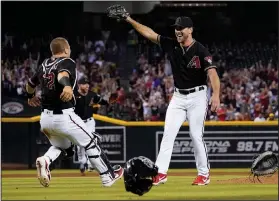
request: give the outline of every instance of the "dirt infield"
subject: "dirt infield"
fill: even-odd
[[[211,176],[231,175],[242,176],[242,175],[245,176],[245,174],[248,178],[249,172],[223,172],[219,171],[221,172],[215,172],[211,173]],[[34,170],[34,174],[2,174],[2,178],[15,178],[32,177],[36,176],[36,170]],[[77,173],[57,173],[53,172],[52,175],[54,177],[81,177],[81,175],[78,171],[80,170],[77,170]],[[167,176],[196,176],[196,172],[171,172],[167,174],[169,175]],[[94,177],[98,176],[96,172],[89,172],[85,174],[88,177]]]
[[[278,173],[275,174],[271,176],[259,177],[260,182],[256,177],[254,179],[253,176],[245,178],[236,178],[225,180],[217,180],[217,183],[224,184],[278,184]]]

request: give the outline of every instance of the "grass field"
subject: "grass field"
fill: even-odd
[[[40,185],[36,177],[36,170],[20,171],[2,171],[2,200],[156,200],[162,199],[165,200],[172,200],[176,199],[183,200],[217,200],[235,200],[239,199],[254,200],[278,200],[278,184],[252,184],[246,183],[240,184],[222,183],[218,180],[226,180],[236,178],[247,178],[249,174],[249,170],[245,169],[216,169],[211,171],[211,183],[207,186],[190,186],[196,175],[196,170],[170,170],[167,183],[163,185],[153,187],[150,192],[142,196],[138,196],[125,191],[123,178],[115,183],[116,184],[109,188],[102,187],[99,177],[94,173],[89,173],[85,176],[79,176],[78,170],[54,170],[52,176],[51,184],[47,189]]]

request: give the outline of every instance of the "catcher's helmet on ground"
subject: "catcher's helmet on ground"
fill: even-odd
[[[152,177],[156,176],[158,173],[158,167],[149,159],[143,156],[138,156],[140,157],[135,157],[126,162],[126,163],[124,167],[124,182],[126,191],[129,192],[136,194],[140,196],[141,196],[146,193],[149,192],[152,186]]]

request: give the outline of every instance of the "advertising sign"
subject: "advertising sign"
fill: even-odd
[[[108,157],[111,163],[122,163],[126,162],[126,128],[123,126],[109,126],[107,127],[96,127],[96,132],[97,132],[102,136],[101,145],[101,146]],[[74,163],[78,163],[78,158],[76,153],[75,152]]]
[[[207,148],[208,157],[210,162],[237,162],[235,163],[244,162],[251,162],[253,157],[254,156],[265,151],[269,151],[278,152],[278,131],[250,131],[241,130],[237,131],[204,131],[204,142]],[[178,133],[174,145],[172,155],[171,162],[195,162],[194,155],[194,151],[193,144],[188,131],[182,131]],[[162,141],[163,132],[157,130],[156,135],[156,156],[158,155],[161,139]]]

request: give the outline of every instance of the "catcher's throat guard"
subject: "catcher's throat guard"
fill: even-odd
[[[135,157],[126,162],[125,166],[124,167],[124,182],[126,191],[129,192],[136,194],[140,196],[141,196],[146,193],[149,192],[152,187],[152,182],[153,184],[152,178],[158,174],[158,167],[149,159],[143,156],[138,156],[140,157]]]
[[[276,154],[270,151],[266,151],[254,157],[253,160],[251,168],[251,172],[250,177],[251,175],[255,176],[253,178],[257,177],[258,181],[261,182],[259,179],[259,176],[271,176],[278,170],[278,166],[279,162],[278,158]]]

